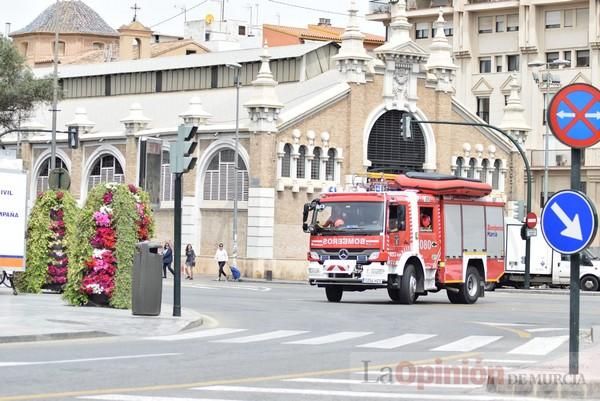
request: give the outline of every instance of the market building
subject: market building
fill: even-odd
[[[231,253],[233,221],[233,195],[237,184],[238,204],[239,267],[246,276],[296,279],[305,278],[307,235],[301,229],[302,206],[324,191],[349,187],[363,179],[360,174],[370,171],[432,171],[478,178],[493,185],[493,196],[502,200],[523,199],[524,171],[519,155],[507,139],[488,128],[438,124],[413,124],[410,136],[399,135],[406,112],[423,121],[481,122],[480,118],[454,96],[456,84],[452,49],[445,34],[443,14],[438,15],[435,38],[427,48],[413,41],[404,3],[391,5],[391,21],[387,42],[374,50],[375,58],[366,52],[358,25],[356,8],[353,1],[341,45],[325,42],[160,58],[85,65],[60,66],[60,81],[66,97],[60,102],[59,129],[78,127],[80,134],[80,147],[69,149],[65,134],[59,134],[58,158],[71,175],[71,192],[83,203],[90,188],[101,182],[140,182],[140,160],[158,160],[143,179],[154,186],[157,240],[171,240],[173,233],[173,180],[169,165],[169,142],[175,138],[179,123],[198,124],[197,168],[184,176],[183,243],[195,245],[200,271],[215,272],[214,251],[221,241]],[[5,139],[6,146],[19,148],[30,175],[31,197],[48,186],[49,134],[36,133]],[[518,79],[511,82],[503,127],[514,137],[524,138],[529,127],[520,125],[522,111]],[[21,128],[49,129],[52,114],[42,105]],[[235,62],[240,64],[239,159],[234,161],[236,114]],[[34,70],[38,76],[46,76],[50,68]]]

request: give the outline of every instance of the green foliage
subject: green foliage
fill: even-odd
[[[6,38],[0,38],[0,127],[9,128],[14,128],[19,118],[27,115],[33,108],[37,102],[48,102],[52,99],[53,93],[53,82],[49,79],[36,79],[10,40]]]
[[[120,308],[131,308],[131,275],[136,245],[138,241],[137,236],[137,228],[136,224],[137,216],[135,200],[128,187],[124,185],[120,185],[113,191],[113,213],[117,234],[117,240],[115,253],[118,268],[115,277],[115,288],[110,302],[113,307]]]
[[[58,200],[56,191],[49,190],[39,196],[36,201],[29,216],[27,235],[27,247],[26,264],[27,268],[20,279],[17,287],[19,291],[36,293],[40,291],[47,280],[47,269],[49,264],[52,260],[49,250],[49,244],[52,238],[50,210],[62,204],[62,209],[64,213],[64,217],[66,236],[66,241],[69,245],[69,239],[75,235],[77,228],[76,224],[78,209],[75,201],[71,194],[67,192],[62,192],[62,199]],[[70,259],[71,253],[70,248],[67,244],[66,253]]]

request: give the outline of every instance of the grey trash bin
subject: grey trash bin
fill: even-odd
[[[156,316],[160,315],[162,296],[162,256],[157,252],[161,247],[160,243],[146,241],[137,244],[132,273],[132,315],[141,315]]]

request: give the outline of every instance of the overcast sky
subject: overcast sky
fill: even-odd
[[[219,20],[221,0],[82,0],[92,8],[110,25],[115,28],[132,21],[133,13],[132,8],[135,2],[141,8],[138,12],[138,20],[155,31],[165,34],[183,35],[184,15],[175,16],[182,12],[182,8],[187,8],[186,16],[188,20],[203,19],[209,13]],[[279,24],[293,26],[304,26],[310,23],[317,23],[320,17],[330,18],[334,26],[345,26],[347,22],[346,10],[351,2],[348,0],[225,0],[225,18],[249,21],[252,12],[252,21],[261,23]],[[6,22],[11,23],[11,31],[23,28],[48,7],[57,0],[2,0],[0,8],[2,31]],[[381,35],[385,35],[383,25],[377,22],[368,22],[363,18],[368,9],[368,0],[357,0],[362,31]],[[172,17],[169,21],[162,22]]]

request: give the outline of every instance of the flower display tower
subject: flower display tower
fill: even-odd
[[[67,273],[70,262],[71,253],[71,243],[76,234],[78,208],[74,199],[70,193],[50,190],[39,194],[28,218],[26,270],[18,283],[19,291],[36,293],[44,289],[61,292],[67,281]]]
[[[116,308],[129,308],[131,304],[131,274],[136,244],[149,239],[153,232],[153,221],[148,194],[133,185],[115,184],[104,184],[96,187],[90,192],[86,204],[82,210],[78,224],[78,240],[75,246],[73,267],[69,271],[69,278],[65,298],[71,303],[77,305],[91,304],[100,305],[109,305]]]

